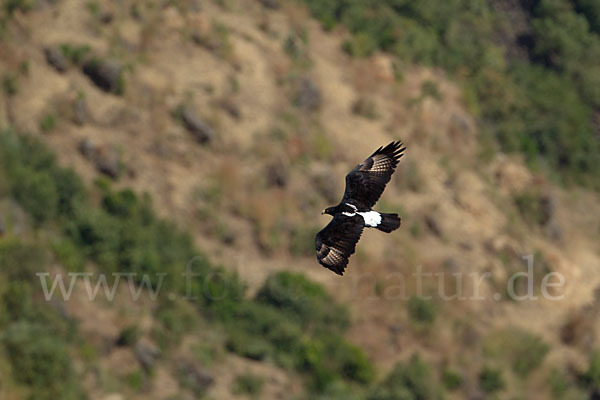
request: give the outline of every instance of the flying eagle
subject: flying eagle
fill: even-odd
[[[342,276],[350,258],[355,251],[356,244],[360,238],[364,227],[376,228],[384,232],[389,233],[400,227],[401,221],[397,214],[380,213],[372,209],[384,190],[392,175],[405,149],[400,141],[396,141],[380,148],[346,175],[346,187],[342,200],[337,206],[327,208],[321,213],[332,215],[333,219],[324,229],[317,233],[315,242],[318,262],[325,267]]]

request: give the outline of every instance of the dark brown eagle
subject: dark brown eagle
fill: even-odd
[[[387,233],[399,228],[401,221],[397,214],[380,213],[372,209],[384,190],[392,175],[405,149],[400,141],[396,141],[380,148],[346,175],[346,185],[345,192],[341,201],[337,206],[325,209],[321,214],[329,214],[333,216],[332,221],[316,235],[316,245],[317,259],[320,264],[338,274],[343,275],[349,258],[355,251],[356,244],[360,238],[364,227],[376,228]]]

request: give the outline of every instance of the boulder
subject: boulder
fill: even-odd
[[[539,201],[540,211],[540,224],[544,226],[548,224],[553,219],[558,203],[557,197],[550,193],[546,193],[540,197]]]
[[[317,85],[312,79],[308,77],[303,77],[300,81],[298,85],[296,96],[296,102],[297,106],[307,111],[315,111],[319,109],[321,105],[322,101],[321,93]]]
[[[143,341],[139,341],[135,346],[134,350],[136,358],[144,370],[150,371],[154,365],[156,360],[160,357],[161,353],[159,349],[151,343]]]
[[[425,217],[425,221],[426,225],[430,231],[434,234],[439,237],[441,237],[443,233],[442,228],[438,220],[435,216],[431,215],[426,215]]]
[[[188,105],[182,107],[181,112],[181,118],[185,126],[195,138],[198,142],[202,143],[206,143],[210,141],[214,138],[215,134],[212,128],[208,124],[204,122],[200,116],[194,108]]]
[[[65,72],[69,66],[69,62],[59,48],[52,46],[44,48],[44,52],[47,63],[51,66],[57,71],[61,73]]]
[[[73,106],[73,121],[78,125],[84,125],[89,119],[89,114],[85,98],[80,96],[74,101]]]
[[[87,159],[91,160],[95,157],[96,147],[97,147],[93,141],[89,138],[86,138],[81,140],[78,146],[78,149],[81,155]]]
[[[83,73],[91,79],[98,87],[107,92],[118,94],[124,94],[123,66],[119,61],[113,60],[102,60],[97,58],[93,58],[83,64]]]
[[[266,172],[267,184],[270,186],[285,187],[288,181],[288,172],[286,166],[281,162],[270,163],[266,168]]]
[[[191,362],[187,361],[181,361],[178,370],[180,379],[186,387],[192,389],[194,393],[199,394],[205,392],[208,388],[214,384],[214,377],[205,370],[201,369]]]
[[[259,0],[259,1],[264,7],[272,9],[279,9],[280,7],[280,1],[278,0]]]
[[[100,172],[108,176],[113,179],[117,179],[119,175],[120,171],[120,164],[119,153],[113,146],[99,148],[96,152],[95,161],[96,169]]]
[[[234,119],[238,121],[241,117],[241,111],[239,107],[235,101],[233,99],[229,98],[225,98],[218,102],[218,105]]]
[[[90,161],[94,163],[97,170],[113,179],[117,179],[121,170],[121,164],[118,150],[112,146],[97,146],[90,138],[86,138],[81,140],[78,146],[78,149],[81,155]]]

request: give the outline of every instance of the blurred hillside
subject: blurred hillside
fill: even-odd
[[[454,0],[450,1],[368,0],[161,0],[157,1],[1,0],[0,19],[0,399],[390,399],[585,399],[600,396],[600,294],[600,203],[600,4],[592,0]],[[390,235],[368,230],[363,236],[343,279],[320,267],[314,258],[314,234],[329,221],[319,211],[340,201],[346,173],[379,146],[400,138],[409,147],[376,209],[402,215],[402,228]],[[90,302],[83,279],[76,282],[70,300],[45,300],[38,272],[49,273],[48,286],[58,274],[91,272],[94,287],[98,274],[135,273],[131,281],[121,280],[113,302],[101,296]],[[526,270],[526,255],[534,255],[534,301],[512,301],[506,293],[510,276]],[[566,285],[549,290],[555,301],[541,295],[542,278],[552,272],[561,273]],[[465,297],[480,293],[482,300],[443,299],[456,293],[455,276],[462,276]],[[163,283],[155,301],[146,289],[135,302],[129,290]],[[412,274],[418,270],[435,275],[420,285]],[[189,284],[182,276],[188,267],[199,275]],[[472,273],[489,275],[479,286],[468,275]],[[526,293],[526,281],[519,279],[516,294]],[[417,297],[421,288],[430,300]]]

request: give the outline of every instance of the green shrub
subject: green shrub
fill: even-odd
[[[7,281],[26,281],[32,283],[40,282],[35,273],[45,271],[48,261],[46,250],[40,246],[22,242],[11,238],[0,241],[0,270]]]
[[[600,34],[600,5],[597,1],[591,0],[574,0],[573,4],[574,3],[576,11],[584,16],[587,20],[591,30],[595,32],[596,34]]]
[[[14,96],[18,93],[19,89],[18,81],[16,76],[15,75],[10,73],[6,73],[3,77],[2,80],[2,84],[4,92],[8,97]]]
[[[370,383],[374,377],[374,368],[361,350],[347,342],[341,337],[332,336],[303,343],[303,358],[301,370],[311,372],[313,379],[313,383],[318,391],[322,391],[335,382],[340,379],[357,382],[363,384]]]
[[[415,296],[412,296],[408,302],[407,306],[409,315],[412,320],[416,322],[426,324],[430,324],[434,322],[436,315],[436,307],[434,303],[430,300],[425,300]]]
[[[421,96],[425,98],[430,97],[435,100],[440,101],[444,98],[442,94],[439,90],[439,88],[436,82],[429,80],[425,80],[427,81],[424,81],[421,87]]]
[[[374,369],[363,352],[343,339],[340,335],[348,323],[346,310],[333,302],[322,287],[311,282],[301,275],[284,272],[280,272],[270,276],[258,293],[255,301],[245,301],[226,308],[221,306],[219,314],[224,321],[229,336],[226,345],[228,350],[249,358],[258,360],[269,359],[286,368],[293,368],[306,374],[313,390],[321,393],[337,381],[355,381],[363,384],[371,381],[374,375]]]
[[[90,46],[86,44],[79,45],[70,43],[64,43],[60,45],[60,49],[63,55],[72,63],[77,65],[81,64],[84,60],[86,56],[91,50]]]
[[[36,314],[36,310],[32,300],[32,295],[33,291],[31,283],[19,280],[9,281],[4,292],[1,297],[2,302],[1,303],[5,309],[2,316],[0,316],[0,322],[4,324],[10,321],[27,320],[33,320]]]
[[[227,340],[226,345],[227,350],[244,357],[254,360],[263,360],[273,353],[272,346],[267,341],[261,338],[257,337],[248,336],[242,332],[236,332],[231,334]]]
[[[0,156],[2,156],[4,169],[11,184],[13,196],[32,216],[37,225],[58,214],[62,216],[71,216],[76,205],[85,198],[85,192],[81,180],[70,170],[58,167],[54,155],[47,150],[39,141],[27,136],[19,136],[9,131],[0,134]]]
[[[590,358],[589,365],[587,371],[579,378],[585,387],[596,391],[600,391],[600,351],[594,351]]]
[[[139,391],[143,388],[146,378],[144,371],[139,369],[126,375],[125,380],[128,386],[135,391]]]
[[[350,55],[357,57],[367,57],[371,55],[377,48],[377,43],[373,40],[371,36],[363,32],[359,32],[350,39],[344,42],[343,47],[344,51]]]
[[[32,9],[35,3],[34,0],[4,0],[3,5],[5,11],[8,15],[12,15],[16,11],[26,12]]]
[[[537,336],[523,330],[514,328],[508,328],[496,332],[487,337],[484,344],[485,350],[492,356],[502,358],[508,361],[516,374],[525,377],[535,369],[540,366],[549,350],[549,346],[545,343]]]
[[[357,390],[357,386],[341,381],[335,381],[329,385],[320,393],[310,393],[310,398],[317,400],[364,400],[364,396],[361,390]]]
[[[40,326],[24,322],[18,322],[9,326],[2,336],[2,340],[12,367],[14,377],[16,381],[31,387],[32,391],[31,399],[79,399],[83,398],[77,382],[70,357],[64,343]]]
[[[52,114],[47,114],[45,115],[44,115],[40,122],[40,129],[43,133],[47,133],[51,131],[55,128],[56,124],[56,115]]]
[[[505,386],[501,371],[497,369],[485,366],[480,372],[478,376],[479,381],[479,385],[482,390],[487,393],[494,393],[503,390]]]
[[[553,368],[550,373],[548,379],[548,383],[550,387],[551,391],[555,398],[561,398],[566,393],[570,386],[569,382],[565,373],[560,370],[556,368]]]
[[[236,376],[234,383],[233,393],[238,394],[246,395],[250,397],[258,397],[261,393],[265,382],[265,378],[252,374],[244,374]]]
[[[53,251],[57,259],[68,272],[83,272],[85,265],[84,258],[79,249],[70,239],[59,239],[51,241],[52,252]]]
[[[257,301],[277,308],[291,318],[297,321],[306,328],[334,330],[344,330],[349,324],[348,311],[333,301],[322,286],[310,281],[302,275],[284,271],[276,273],[268,277],[263,286],[256,295]]]
[[[452,369],[444,369],[442,376],[442,381],[445,387],[449,390],[454,390],[459,388],[462,384],[462,378],[460,374],[456,371]]]
[[[35,223],[39,225],[45,221],[54,217],[57,212],[58,196],[57,189],[52,179],[47,173],[34,171],[30,169],[23,168],[17,170],[13,183],[13,193],[16,199],[32,217]]]
[[[78,207],[87,200],[87,194],[83,183],[79,177],[73,170],[59,167],[55,167],[49,171],[55,184],[58,197],[58,211],[59,215],[69,218],[73,216],[76,207]]]
[[[229,349],[239,354],[244,353],[255,353],[254,349],[258,347],[263,357],[268,355],[273,359],[279,359],[279,354],[293,354],[292,357],[300,351],[301,341],[303,333],[300,326],[286,319],[285,315],[274,308],[256,302],[243,302],[235,307],[225,321],[233,338],[228,345]]]
[[[367,396],[367,400],[395,400],[399,399],[414,400],[426,400],[441,399],[442,393],[434,377],[431,367],[415,355],[407,362],[402,362],[397,364],[389,374],[386,379],[371,390]]]
[[[528,222],[537,225],[542,225],[545,220],[541,204],[540,194],[530,190],[526,190],[520,193],[519,193],[514,196],[514,202],[523,218]]]
[[[198,317],[193,305],[183,300],[178,299],[172,300],[160,298],[159,304],[154,313],[154,318],[156,322],[154,325],[152,334],[158,345],[164,350],[180,344],[184,335],[192,331],[197,324]]]

